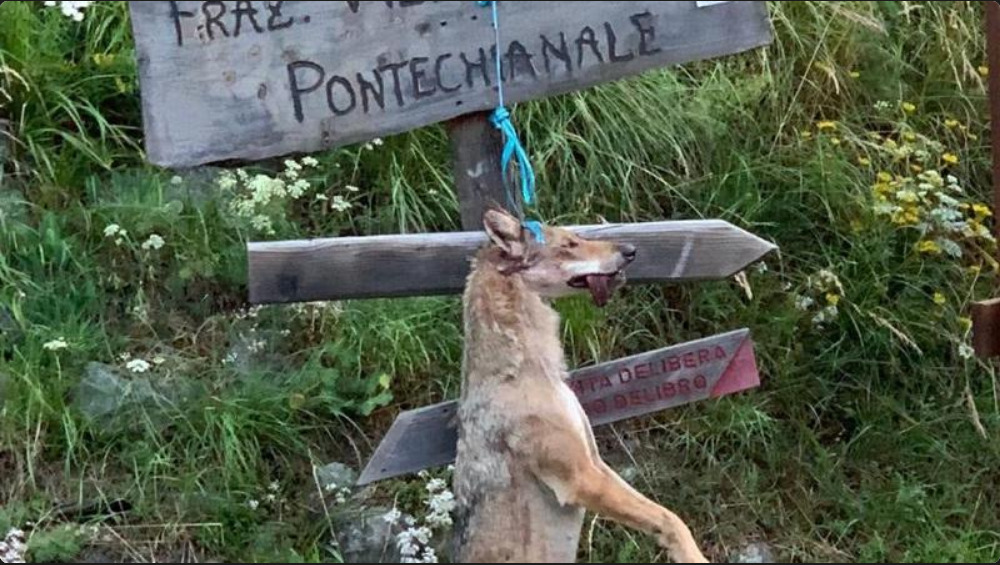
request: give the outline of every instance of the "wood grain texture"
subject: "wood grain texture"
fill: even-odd
[[[470,266],[470,259],[487,240],[483,232],[446,233],[353,237],[277,242],[253,242],[248,244],[250,302],[255,304],[303,302],[324,300],[441,295],[462,292]],[[720,219],[581,226],[568,228],[585,237],[631,243],[637,247],[637,259],[626,271],[629,283],[676,282],[719,279],[733,275],[775,249],[773,245]]]
[[[521,203],[520,191],[512,189],[508,202],[500,160],[503,146],[503,136],[490,121],[488,112],[479,112],[450,120],[447,125],[452,148],[455,189],[459,200],[462,229],[473,231],[481,229],[483,212],[490,206],[501,206],[516,215]]]
[[[758,386],[759,382],[749,329],[735,331],[616,360],[572,371],[567,382],[580,400],[593,426],[600,426],[653,413],[699,401],[735,393]],[[457,433],[455,417],[458,402],[452,401],[401,413],[358,479],[361,485],[452,463],[456,457]]]
[[[226,160],[257,160],[297,152],[310,152],[402,132],[497,106],[495,70],[490,54],[494,48],[490,11],[469,0],[438,1],[212,2],[186,1],[129,2],[139,70],[147,154],[150,162],[167,167],[185,167]],[[699,8],[694,1],[635,1],[600,2],[554,1],[500,2],[505,90],[508,105],[578,90],[661,67],[738,53],[772,42],[772,34],[765,1],[728,2]]]
[[[973,304],[972,312],[973,326],[973,345],[976,355],[981,358],[988,358],[1000,356],[1000,298],[978,302]]]

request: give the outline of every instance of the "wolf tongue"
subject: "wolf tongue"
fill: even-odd
[[[610,298],[610,292],[609,283],[610,277],[606,275],[597,274],[586,276],[586,282],[595,304],[599,307],[605,306]]]

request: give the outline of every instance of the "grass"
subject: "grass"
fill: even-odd
[[[997,276],[983,240],[956,235],[963,257],[918,252],[916,230],[877,212],[878,171],[916,179],[912,164],[955,176],[965,189],[961,203],[988,202],[990,182],[981,3],[878,2],[772,3],[776,43],[758,52],[666,70],[517,108],[516,118],[537,165],[542,211],[554,222],[723,218],[780,245],[765,271],[749,271],[752,299],[734,281],[632,288],[600,312],[581,299],[560,302],[570,360],[576,366],[742,327],[753,329],[764,385],[751,393],[636,420],[600,433],[605,455],[620,468],[633,467],[636,486],[681,513],[716,560],[754,539],[770,542],[781,562],[994,562],[1000,555],[1000,408],[993,365],[963,358],[970,302],[993,296]],[[448,137],[437,126],[387,139],[384,147],[350,147],[314,157],[309,198],[277,202],[257,212],[273,220],[275,234],[265,236],[231,208],[244,189],[220,190],[211,170],[174,173],[144,165],[133,47],[124,3],[98,3],[80,24],[33,3],[7,2],[0,9],[0,111],[12,120],[12,138],[0,200],[0,531],[32,522],[29,558],[41,561],[88,555],[264,561],[337,561],[328,522],[315,514],[313,466],[336,460],[361,467],[397,411],[456,397],[461,351],[461,315],[456,297],[348,302],[246,311],[245,242],[253,239],[452,230],[458,227],[457,202],[450,186]],[[125,367],[121,355],[157,363],[143,376],[165,405],[90,420],[80,412],[78,387],[88,372]],[[596,519],[585,528],[581,562],[647,562],[665,558],[646,537]],[[68,528],[58,506],[126,499],[133,507],[124,523],[105,523],[97,530]],[[421,482],[407,479],[377,485],[377,500],[413,500]],[[837,275],[843,290],[810,285],[824,269]],[[833,293],[839,314],[823,325],[813,322]],[[247,501],[264,499],[276,481],[276,501],[251,510]],[[104,231],[112,223],[129,231],[119,244]],[[161,249],[142,248],[152,233],[166,241]],[[328,206],[337,195],[352,205],[341,213]],[[53,352],[44,345],[59,337],[69,346]],[[261,163],[260,170],[274,176],[282,164]],[[929,151],[923,161],[899,151]],[[817,302],[803,312],[800,296]]]

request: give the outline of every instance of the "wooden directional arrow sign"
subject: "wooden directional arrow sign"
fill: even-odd
[[[579,398],[594,426],[604,425],[711,398],[715,398],[753,388],[760,385],[753,344],[748,329],[736,331],[629,357],[577,370],[571,373],[568,383]],[[458,403],[453,401],[402,413],[396,420],[359,479],[361,485],[452,463],[456,457],[457,433],[455,418]]]
[[[462,292],[470,266],[470,259],[486,240],[484,232],[446,233],[337,238],[248,244],[250,302],[255,304],[301,302],[327,300],[448,294]],[[722,220],[698,220],[582,226],[569,228],[586,237],[627,242],[637,246],[637,259],[628,270],[629,283],[672,282],[719,279],[735,274],[773,250],[775,246]]]

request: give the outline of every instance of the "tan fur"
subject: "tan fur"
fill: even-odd
[[[707,563],[683,520],[635,491],[602,461],[587,416],[565,381],[567,373],[559,332],[561,320],[546,300],[572,291],[565,283],[575,264],[598,264],[611,273],[627,264],[618,246],[606,242],[586,241],[565,230],[547,227],[545,245],[536,244],[511,218],[496,211],[488,212],[484,222],[493,242],[476,256],[463,299],[465,320],[465,351],[463,361],[463,385],[459,414],[460,434],[454,486],[459,506],[456,562],[575,562],[585,509],[655,536],[675,561]]]

